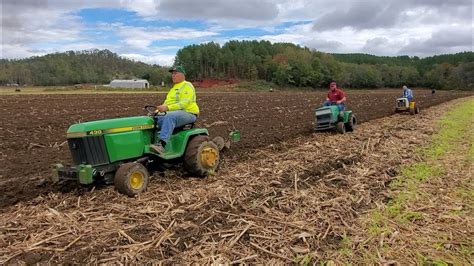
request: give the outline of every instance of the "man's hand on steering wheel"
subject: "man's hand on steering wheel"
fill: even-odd
[[[162,116],[166,115],[166,112],[160,112],[157,106],[153,105],[147,105],[143,108],[146,110],[148,116],[154,117],[157,116]]]
[[[159,106],[158,106],[156,110],[155,109],[155,113],[163,113],[167,111],[168,111],[168,106],[164,104],[163,104]]]

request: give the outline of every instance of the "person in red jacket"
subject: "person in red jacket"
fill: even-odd
[[[345,108],[345,104],[346,98],[344,91],[340,88],[338,88],[336,82],[334,82],[334,81],[330,83],[329,88],[329,92],[328,92],[326,100],[323,105],[326,106],[335,105],[333,104],[337,105],[341,115],[343,114]]]

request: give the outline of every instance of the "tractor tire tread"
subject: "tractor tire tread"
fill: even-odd
[[[146,190],[148,183],[149,177],[149,173],[145,166],[139,163],[135,162],[131,162],[129,163],[125,163],[121,165],[115,174],[114,179],[114,184],[117,190],[121,193],[132,197]],[[144,183],[141,189],[136,190],[130,187],[130,183],[128,180],[130,173],[137,170],[142,172],[144,175]]]
[[[218,152],[219,150],[216,144],[211,141],[208,136],[203,135],[199,135],[192,138],[188,143],[185,153],[183,163],[186,170],[190,173],[199,177],[204,177],[208,174],[210,170],[215,170],[219,164],[219,156],[217,159],[218,161],[213,169],[206,169],[200,165],[199,160],[199,153],[203,143],[213,146]]]
[[[345,126],[346,126],[346,130],[347,132],[351,132],[354,131],[357,125],[357,120],[356,116],[352,113],[350,113],[348,119],[348,121]]]
[[[341,134],[344,134],[346,131],[345,124],[342,122],[338,122],[336,125],[336,131]]]

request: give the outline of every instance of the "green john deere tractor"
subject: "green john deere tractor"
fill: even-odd
[[[354,130],[357,124],[357,119],[353,112],[349,110],[344,111],[342,115],[340,113],[337,105],[332,105],[328,106],[325,106],[315,109],[315,131],[334,130],[342,134],[346,132],[350,132]]]
[[[225,147],[229,148],[231,142],[240,141],[240,134],[237,130],[230,133],[229,139],[225,140],[220,136],[210,140],[207,128],[195,128],[193,123],[175,129],[163,154],[151,152],[149,146],[159,134],[159,128],[156,128],[153,110],[157,107],[148,105],[144,108],[149,112],[147,116],[128,117],[87,122],[71,125],[67,131],[67,138],[74,165],[69,167],[58,164],[53,164],[52,179],[54,183],[62,181],[73,180],[77,181],[81,184],[91,184],[97,181],[102,181],[109,184],[113,183],[119,192],[131,196],[138,194],[146,190],[150,175],[150,166],[170,164],[174,165],[182,163],[185,169],[194,176],[202,177],[215,171],[219,164],[220,158],[219,152]]]

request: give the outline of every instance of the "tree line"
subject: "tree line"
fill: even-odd
[[[474,89],[474,52],[468,52],[446,55],[441,55],[424,58],[404,56],[391,57],[362,54],[328,54],[289,43],[271,43],[267,41],[230,41],[222,45],[212,42],[184,47],[177,52],[175,63],[184,65],[190,79],[219,78],[231,78],[253,80],[264,80],[284,86],[309,87],[325,87],[330,81],[335,80],[345,87],[360,88],[399,87],[405,84],[411,86],[420,86],[441,89]]]
[[[148,80],[153,84],[159,84],[163,81],[169,81],[169,74],[165,68],[157,65],[151,65],[123,58],[108,50],[104,50],[92,49],[94,50],[74,51],[69,51],[62,53],[56,53],[38,57],[34,57],[18,60],[8,60],[4,59],[0,60],[0,84],[22,84],[42,86],[72,85],[85,83],[100,84],[107,84],[113,79],[128,79],[143,78]]]
[[[343,87],[357,88],[401,87],[402,85],[427,87],[439,89],[474,89],[474,52],[468,52],[446,55],[440,55],[424,58],[404,56],[391,57],[362,54],[330,54],[289,43],[271,43],[267,41],[230,41],[221,46],[215,42],[186,46],[177,52],[175,63],[185,65],[188,79],[230,79],[265,80],[282,86],[307,87],[326,87],[330,81],[335,80]],[[123,58],[108,50],[99,49],[49,54],[44,56],[15,60],[0,59],[0,85],[15,83],[41,86],[64,85],[71,85],[80,83],[107,84],[113,79],[145,78],[153,85],[157,85],[164,81],[169,84],[170,78],[167,69],[158,65],[151,65]]]

